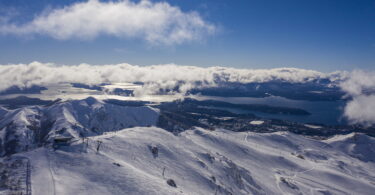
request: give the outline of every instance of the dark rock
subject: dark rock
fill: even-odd
[[[167,182],[168,185],[172,187],[177,187],[177,186],[174,180],[172,179],[168,179]]]

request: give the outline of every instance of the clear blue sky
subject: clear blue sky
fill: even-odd
[[[324,71],[349,70],[357,68],[375,70],[375,0],[226,0],[166,0],[170,5],[178,7],[184,12],[196,11],[207,22],[217,27],[215,33],[198,40],[179,44],[165,45],[151,45],[143,40],[130,38],[122,38],[106,35],[101,35],[89,40],[75,39],[67,39],[61,40],[43,35],[26,35],[0,34],[0,64],[17,63],[28,63],[32,61],[53,62],[60,64],[76,64],[80,63],[101,64],[120,63],[124,62],[141,65],[172,63],[184,65],[211,66],[215,65],[248,68],[294,67]],[[40,0],[36,1],[24,0],[0,0],[0,18],[10,17],[12,23],[21,24],[31,21],[43,11],[70,5],[76,1],[71,0],[57,1]]]

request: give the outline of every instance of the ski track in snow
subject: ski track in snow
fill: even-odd
[[[52,183],[53,193],[51,194],[56,195],[56,184],[53,172],[53,169],[52,164],[50,158],[51,158],[49,152],[50,152],[47,148],[45,151],[47,162],[48,160],[48,168],[50,176]]]
[[[27,159],[27,165],[26,180],[26,195],[30,195],[32,194],[31,187],[32,183],[31,185],[31,165],[30,160],[29,158],[25,158]]]
[[[39,148],[37,149],[21,155],[30,159],[30,185],[31,183],[30,190],[30,194],[39,195],[55,195],[55,189],[54,178],[52,174],[51,168],[51,164],[48,152],[49,148]]]

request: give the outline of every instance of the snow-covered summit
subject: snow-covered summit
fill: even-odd
[[[53,126],[51,129],[51,134],[66,134],[75,137],[80,137],[84,135],[99,134],[108,131],[113,131],[134,126],[147,126],[156,125],[158,117],[158,111],[153,108],[145,106],[139,107],[129,107],[106,103],[92,97],[90,97],[83,100],[76,100],[59,103],[47,108],[45,111],[48,117],[55,121]]]
[[[107,103],[91,97],[87,98],[88,99],[59,102],[49,106],[37,106],[25,107],[18,109],[8,111],[4,109],[3,119],[0,116],[0,155],[9,154],[30,149],[44,143],[53,141],[54,137],[58,135],[74,138],[79,138],[83,136],[97,135],[107,131],[113,131],[135,126],[149,126],[156,125],[159,114],[157,109],[146,106],[134,107],[121,106]]]

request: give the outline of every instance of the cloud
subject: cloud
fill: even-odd
[[[298,83],[302,83],[321,78],[328,78],[332,75],[310,70],[292,68],[262,69],[240,69],[221,67],[211,67],[207,68],[191,66],[181,66],[173,64],[146,66],[139,66],[127,64],[103,65],[93,65],[85,64],[69,66],[64,65],[60,66],[50,63],[33,62],[29,64],[5,65],[0,65],[0,76],[2,80],[0,83],[0,91],[15,85],[21,87],[28,87],[34,85],[46,86],[62,82],[74,82],[95,85],[93,84],[124,82],[141,82],[145,83],[144,87],[137,93],[154,93],[161,89],[166,90],[171,90],[179,87],[181,94],[195,87],[216,86],[218,82],[238,82],[242,83],[261,82],[265,82],[275,80],[281,80],[287,82]]]
[[[340,84],[341,88],[352,98],[347,104],[344,111],[344,115],[350,122],[355,123],[360,123],[366,125],[370,125],[375,124],[375,94],[374,96],[375,88],[375,72],[367,72],[360,70],[356,70],[351,72],[346,80]]]
[[[344,115],[353,123],[358,123],[363,124],[367,126],[370,125],[375,124],[375,95],[361,95],[353,98],[353,100],[349,101],[346,106],[345,108]]]
[[[198,40],[207,35],[215,32],[215,26],[206,21],[196,12],[183,12],[179,7],[173,6],[165,2],[152,2],[148,0],[142,0],[137,3],[129,0],[102,2],[98,0],[88,0],[90,1],[76,3],[66,7],[47,10],[29,22],[24,24],[4,23],[0,26],[0,32],[4,34],[29,35],[36,34],[47,35],[59,40],[74,39],[82,39],[86,40],[93,39],[101,35],[107,35],[122,38],[136,38],[141,39],[153,44],[164,44],[168,45],[175,44],[179,44],[190,41]]]
[[[348,79],[345,81],[341,83],[341,88],[345,91],[351,96],[355,96],[360,95],[367,91],[375,89],[375,72],[370,72],[368,71],[366,72],[362,70],[354,70],[348,75]]]

